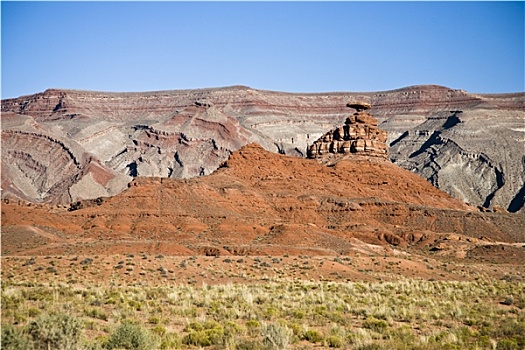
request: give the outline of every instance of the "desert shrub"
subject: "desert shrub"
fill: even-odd
[[[218,345],[222,343],[224,339],[224,331],[222,327],[220,328],[206,329],[204,332],[210,340],[211,344],[214,345]]]
[[[263,329],[263,343],[271,349],[287,349],[290,344],[292,339],[293,333],[288,327],[277,324],[273,324],[266,325]]]
[[[308,341],[312,343],[318,343],[322,341],[323,340],[323,336],[320,333],[320,332],[314,329],[311,329],[304,332],[303,337],[303,339]]]
[[[248,320],[245,325],[250,336],[254,336],[259,333],[259,332],[261,328],[261,324],[256,320]]]
[[[221,325],[214,321],[207,321],[202,325],[197,322],[193,322],[187,325],[185,329],[189,333],[183,337],[182,343],[186,345],[206,346],[223,344],[224,340],[224,330]]]
[[[20,329],[11,325],[3,324],[1,326],[1,345],[2,349],[9,350],[28,350],[32,348],[28,335]]]
[[[229,321],[225,323],[224,328],[224,333],[227,335],[237,335],[242,334],[244,330],[243,327],[232,321]]]
[[[521,348],[525,347],[525,322],[511,319],[506,319],[500,324],[492,330],[492,335],[496,337],[504,338],[500,341],[506,344],[501,346],[509,348],[513,342],[521,349]],[[500,346],[498,341],[498,350]]]
[[[94,308],[90,309],[86,309],[85,311],[85,315],[90,317],[106,321],[108,320],[108,316],[106,312],[100,309]]]
[[[326,340],[327,345],[330,347],[335,348],[339,348],[343,346],[343,341],[340,337],[335,335],[330,335]]]
[[[497,343],[497,350],[516,350],[520,349],[520,348],[517,341],[513,339],[503,339]]]
[[[160,348],[161,350],[168,349],[179,348],[181,344],[181,340],[178,334],[172,332],[168,332],[163,335],[161,339]]]
[[[238,341],[235,348],[238,350],[265,350],[265,349],[264,345],[259,341],[255,340],[244,339],[246,340],[242,340]]]
[[[161,325],[157,324],[159,325],[156,325],[150,330],[154,333],[162,337],[163,336],[165,335],[167,331],[165,326]]]
[[[523,310],[524,308],[525,310],[525,296],[521,295],[523,296],[518,297],[516,301],[515,300],[515,305],[519,308]]]
[[[209,321],[205,321],[203,325],[201,326],[205,329],[219,329],[223,327],[217,322],[212,320],[207,320]]]
[[[373,344],[369,344],[363,345],[359,347],[356,348],[356,350],[380,350],[384,349],[379,345],[374,343]]]
[[[45,288],[33,288],[29,289],[23,289],[22,291],[22,295],[25,299],[33,301],[52,301],[53,297],[52,290]]]
[[[264,314],[265,318],[269,320],[273,319],[279,315],[279,310],[276,308],[272,306],[271,306],[266,309]]]
[[[409,327],[405,325],[398,328],[393,329],[389,331],[389,336],[391,339],[395,339],[395,340],[404,344],[414,344],[416,341],[415,336],[410,327]]]
[[[28,316],[32,318],[33,318],[41,314],[41,310],[40,310],[36,308],[32,307],[27,310],[27,312]]]
[[[190,322],[184,329],[185,332],[200,331],[202,331],[204,328],[200,323],[196,322]]]
[[[364,321],[363,326],[363,328],[365,328],[369,329],[378,333],[382,333],[384,331],[388,328],[388,324],[386,321],[377,319],[373,317],[369,317]]]
[[[160,319],[156,316],[153,316],[149,318],[148,321],[149,324],[156,325],[160,323]]]
[[[104,350],[104,345],[107,341],[107,336],[98,336],[94,338],[96,339],[89,339],[89,341],[85,344],[83,348],[80,349],[84,350]]]
[[[82,322],[78,319],[72,316],[65,314],[44,314],[39,317],[28,325],[28,332],[32,339],[34,348],[46,350],[50,349],[63,350],[77,350],[80,346],[80,340],[82,328]]]
[[[297,310],[297,309],[292,311],[292,314],[295,319],[304,319],[306,315],[306,312],[303,310]]]
[[[295,322],[291,322],[293,323],[289,323],[288,326],[292,331],[294,335],[298,338],[300,338],[303,336],[304,330],[303,326],[302,326]]]
[[[192,331],[183,337],[182,342],[182,343],[186,345],[205,346],[209,346],[212,344],[211,341],[207,335],[204,331]]]
[[[144,350],[149,350],[158,348],[159,344],[159,339],[153,335],[146,329],[138,325],[129,322],[125,322],[120,325],[117,328],[110,336],[104,347],[110,349]]]

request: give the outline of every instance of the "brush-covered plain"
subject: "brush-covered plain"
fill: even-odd
[[[167,281],[164,285],[136,285],[114,284],[111,280],[84,284],[51,281],[23,280],[12,276],[3,279],[1,300],[2,320],[2,349],[185,349],[198,348],[221,349],[309,349],[313,348],[378,349],[523,349],[525,345],[525,283],[478,277],[469,281],[443,281],[405,278],[394,281],[336,281],[280,279],[259,280],[255,283],[187,284]]]

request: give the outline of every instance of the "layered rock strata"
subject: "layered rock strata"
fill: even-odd
[[[349,101],[362,101],[372,105],[370,112],[378,121],[380,128],[388,132],[389,157],[395,163],[422,176],[435,185],[465,202],[490,208],[500,206],[510,211],[522,210],[525,202],[525,93],[501,94],[477,94],[435,85],[424,85],[379,92],[289,93],[258,90],[243,86],[209,89],[164,91],[136,93],[115,93],[54,89],[28,96],[2,100],[2,198],[12,196],[33,202],[67,202],[117,193],[122,189],[122,181],[127,182],[137,176],[153,176],[185,178],[210,174],[234,151],[247,143],[256,142],[269,151],[305,158],[307,146],[329,131],[343,124],[349,113],[345,105]],[[49,169],[45,179],[39,179],[42,166],[53,167],[70,156],[69,151],[83,168],[82,158],[95,159],[97,169],[119,179],[107,182],[99,177],[64,165],[63,170]],[[45,147],[37,148],[28,143],[28,134],[41,138]],[[56,183],[65,183],[66,195],[50,189]],[[42,150],[59,161],[46,160]]]
[[[366,103],[361,102],[357,103],[348,103],[347,106],[356,109],[356,112],[345,120],[345,125],[329,131],[307,148],[307,158],[324,158],[331,154],[339,154],[343,155],[352,154],[388,158],[388,149],[386,144],[387,138],[387,133],[379,128],[377,119],[373,118],[367,111],[371,106]]]

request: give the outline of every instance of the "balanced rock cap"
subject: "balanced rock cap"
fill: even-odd
[[[347,103],[347,107],[349,107],[357,110],[357,112],[358,112],[370,109],[371,108],[371,104],[361,101],[357,101],[355,102],[351,102]]]

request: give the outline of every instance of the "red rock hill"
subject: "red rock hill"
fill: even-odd
[[[46,206],[30,207],[11,203],[2,205],[3,254],[25,254],[78,253],[89,248],[102,254],[122,250],[129,251],[154,250],[169,254],[219,253],[228,254],[304,253],[330,255],[352,252],[364,242],[389,246],[430,245],[442,236],[453,234],[475,240],[489,237],[493,240],[512,242],[520,238],[515,231],[517,218],[509,214],[483,213],[472,211],[466,205],[435,188],[425,180],[382,159],[374,157],[354,157],[342,160],[331,166],[320,165],[317,161],[280,155],[266,151],[260,145],[250,144],[233,153],[212,175],[183,180],[160,178],[136,178],[124,192],[113,197],[75,203],[70,211],[50,208]]]

